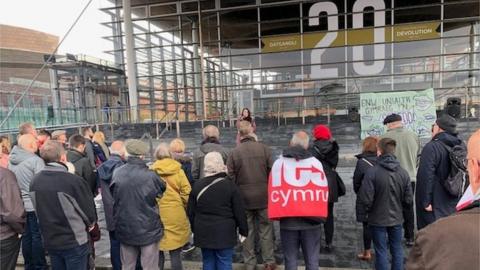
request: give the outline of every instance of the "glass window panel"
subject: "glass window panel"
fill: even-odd
[[[441,19],[441,9],[440,5],[436,5],[438,6],[424,7],[420,8],[404,9],[395,10],[394,16],[394,20],[395,24],[408,23],[426,21],[433,21]]]
[[[418,56],[437,55],[440,53],[440,39],[436,40],[426,40],[422,41],[402,42],[396,43],[392,46],[394,46],[394,56],[399,58],[404,57],[414,57]]]
[[[221,8],[234,7],[238,6],[251,5],[255,4],[256,0],[220,0],[220,2]]]
[[[301,65],[301,52],[299,51],[291,51],[287,52],[273,53],[263,54],[261,55],[262,63],[262,68],[267,67],[291,66],[294,65]]]
[[[446,4],[444,7],[444,18],[446,19],[459,18],[472,17],[476,17],[478,21],[478,16],[480,16],[480,2],[476,1],[474,2],[468,3],[450,4]]]
[[[261,36],[281,35],[282,34],[296,34],[300,33],[300,20],[298,19],[296,20],[287,20],[283,21],[267,22],[263,22],[260,24],[261,32]]]
[[[260,17],[262,22],[276,20],[298,19],[300,15],[300,8],[299,4],[296,4],[292,5],[285,5],[270,7],[262,7],[260,10]]]
[[[154,5],[150,6],[150,15],[153,16],[157,16],[161,15],[172,14],[177,13],[176,6],[176,4],[172,4],[170,5]]]

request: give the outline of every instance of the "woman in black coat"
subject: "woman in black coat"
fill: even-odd
[[[366,137],[363,142],[362,153],[357,155],[356,156],[358,160],[356,166],[353,177],[353,182],[354,192],[358,193],[361,187],[364,176],[368,169],[372,168],[376,164],[377,160],[377,147],[378,139],[375,137]],[[368,227],[367,218],[367,214],[362,209],[359,204],[359,199],[357,195],[356,204],[356,213],[357,221],[362,223],[363,227],[363,233],[364,251],[356,256],[358,259],[370,261],[372,257],[371,252],[371,247],[372,239],[370,231]]]
[[[240,192],[234,183],[227,177],[226,168],[221,154],[217,152],[210,152],[205,156],[204,163],[204,169],[205,177],[195,182],[192,192],[190,194],[187,211],[194,236],[194,246],[202,248],[203,265],[203,269],[208,270],[232,269],[233,249],[237,242],[237,228],[240,235],[244,237],[248,236],[248,226],[244,207]]]
[[[335,202],[338,202],[339,192],[336,169],[339,157],[339,147],[337,142],[333,140],[330,129],[323,125],[316,125],[312,131],[312,135],[316,138],[310,150],[313,156],[321,162],[327,178],[329,188],[328,209],[328,216],[324,226],[326,245],[323,249],[327,252],[332,252],[332,245],[334,230],[334,215],[333,211]]]

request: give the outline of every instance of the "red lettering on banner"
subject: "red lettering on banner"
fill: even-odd
[[[269,194],[268,203],[268,211],[270,219],[276,219],[284,217],[327,217],[328,213],[328,185],[322,165],[319,161],[314,158],[296,161],[295,159],[282,157],[274,163],[269,179],[269,185],[268,190]]]

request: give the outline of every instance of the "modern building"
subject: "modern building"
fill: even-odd
[[[480,5],[478,0],[346,0],[314,1],[236,0],[169,1],[165,0],[109,0],[102,10],[112,18],[103,24],[112,28],[112,35],[104,38],[112,41],[111,55],[125,68],[128,78],[128,88],[133,120],[139,122],[163,119],[167,115],[186,121],[217,118],[234,118],[242,107],[250,107],[257,117],[332,114],[343,114],[360,110],[360,94],[426,90],[433,87],[436,110],[442,110],[448,98],[460,98],[463,115],[480,102]]]

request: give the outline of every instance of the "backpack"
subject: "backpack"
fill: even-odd
[[[461,197],[466,189],[469,183],[468,174],[466,166],[467,162],[467,149],[466,144],[462,142],[461,144],[451,147],[439,140],[439,141],[448,152],[451,168],[448,177],[442,182],[443,186],[449,194],[455,197]]]

